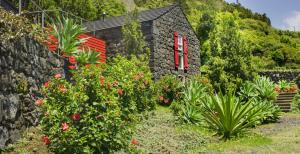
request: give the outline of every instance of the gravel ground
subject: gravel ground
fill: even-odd
[[[260,133],[262,133],[264,135],[269,135],[277,133],[282,131],[286,129],[287,128],[294,126],[300,126],[300,114],[295,114],[287,113],[283,115],[277,123],[270,124],[266,125],[259,126],[256,130],[257,131]]]

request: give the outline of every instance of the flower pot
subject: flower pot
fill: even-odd
[[[276,101],[275,102],[276,106],[277,104],[283,112],[290,112],[291,110],[291,106],[293,99],[296,94],[296,92],[292,93],[281,92],[277,97]]]

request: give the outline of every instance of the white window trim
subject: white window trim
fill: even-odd
[[[178,53],[179,67],[178,69],[183,70],[184,68],[184,50],[183,37],[182,35],[178,35]]]

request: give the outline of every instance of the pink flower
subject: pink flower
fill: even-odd
[[[64,85],[59,85],[59,91],[63,93],[67,92],[67,90]]]
[[[76,113],[72,115],[72,119],[75,121],[79,121],[81,117],[79,113]]]
[[[100,84],[103,86],[105,82],[105,78],[106,77],[102,76],[100,78]]]
[[[118,89],[118,93],[119,95],[123,95],[124,94],[124,90],[122,89]]]
[[[75,65],[71,65],[67,67],[71,70],[77,69],[76,68],[76,66]]]
[[[42,141],[47,145],[50,145],[51,143],[51,142],[48,136],[46,136],[46,135],[42,137]]]
[[[132,139],[131,142],[131,144],[136,145],[140,144],[139,143],[138,140],[134,139]]]
[[[62,75],[60,74],[56,74],[54,77],[57,79],[62,77]]]
[[[39,99],[40,100],[36,100],[35,104],[36,106],[40,106],[44,103],[43,100]]]
[[[166,104],[170,104],[170,103],[169,99],[164,99],[164,103]]]
[[[69,59],[69,63],[72,64],[76,64],[76,58],[74,56],[70,56]]]
[[[119,82],[118,84],[118,81],[114,80],[116,81],[113,81],[113,86],[118,86]]]
[[[65,131],[69,129],[69,125],[65,122],[63,123],[62,123],[61,127],[63,131]]]
[[[159,99],[160,101],[164,101],[164,97],[162,96],[160,96]]]
[[[49,87],[50,82],[48,81],[44,83],[44,87],[47,88]]]

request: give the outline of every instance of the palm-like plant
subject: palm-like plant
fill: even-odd
[[[242,100],[247,102],[248,101],[253,98],[256,98],[258,96],[256,87],[255,86],[252,82],[247,81],[240,89],[240,92],[238,92],[239,96],[243,99]]]
[[[275,85],[269,78],[265,77],[261,77],[259,78],[254,80],[254,83],[258,92],[259,96],[262,100],[274,101],[277,95],[277,94],[274,90]]]
[[[251,100],[243,104],[240,101],[238,97],[231,93],[229,93],[226,95],[221,94],[217,95],[208,97],[204,100],[204,110],[203,115],[205,120],[209,126],[211,128],[214,130],[226,140],[231,138],[231,137],[240,133],[246,128],[255,125],[253,124],[257,121],[256,117],[262,109],[251,105]],[[255,108],[257,112],[250,112]]]
[[[68,56],[73,55],[71,54],[77,53],[79,49],[78,48],[80,45],[86,41],[86,39],[77,39],[77,38],[80,34],[84,33],[85,29],[81,26],[76,24],[74,20],[70,19],[67,18],[67,19],[60,20],[62,19],[58,19],[58,22],[55,24],[53,24],[53,30],[52,34],[53,34],[56,39],[57,37],[58,43],[58,54],[64,54]]]
[[[78,63],[78,64],[82,65],[89,64],[95,64],[99,63],[99,58],[100,54],[99,53],[94,51],[89,48],[87,50],[83,49],[75,54],[76,59]]]

